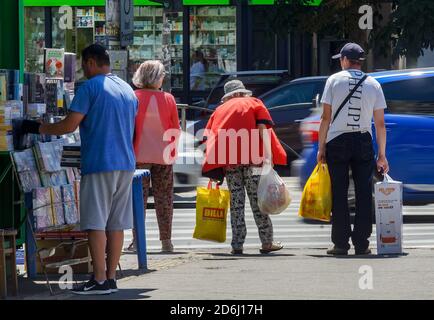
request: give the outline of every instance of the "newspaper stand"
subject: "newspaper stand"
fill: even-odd
[[[55,269],[59,270],[62,266],[71,266],[86,263],[90,264],[91,261],[89,251],[87,257],[81,258],[74,258],[76,251],[79,247],[88,245],[87,232],[73,231],[74,225],[63,225],[59,227],[52,227],[41,230],[34,230],[34,217],[33,213],[37,208],[33,208],[32,193],[25,193],[25,206],[27,210],[26,251],[27,274],[30,279],[36,278],[37,274],[37,259],[39,262],[46,279],[46,283],[52,295],[54,294],[48,276],[47,269]],[[52,247],[46,247],[38,248],[37,240],[56,240],[60,242]],[[61,250],[69,253],[60,259],[54,259],[56,253]]]
[[[24,199],[24,205],[26,213],[25,221],[26,225],[25,240],[26,260],[27,276],[31,279],[37,278],[37,262],[39,262],[43,273],[44,273],[48,289],[52,295],[54,294],[49,279],[47,269],[58,269],[63,266],[71,266],[86,263],[90,264],[91,261],[89,253],[89,249],[87,249],[87,257],[83,258],[74,258],[77,249],[82,246],[87,246],[88,242],[86,233],[73,230],[78,224],[66,224],[35,230],[35,222],[34,212],[42,207],[36,208],[33,207],[33,197],[32,192],[24,192],[22,185],[21,185],[14,159],[11,152],[11,161],[13,166],[14,172],[17,177],[18,184]],[[54,246],[41,248],[38,247],[38,240],[55,240],[59,242]],[[56,259],[56,254],[61,250],[69,254],[62,256],[62,259]],[[53,205],[62,205],[68,202],[63,201],[59,203],[49,203],[45,207]]]
[[[37,275],[37,263],[39,262],[41,269],[45,276],[47,284],[51,294],[53,294],[48,275],[47,269],[54,269],[58,270],[63,266],[72,266],[80,264],[88,263],[88,271],[91,267],[91,260],[88,247],[87,232],[76,231],[77,223],[71,224],[71,219],[66,219],[59,223],[58,222],[45,224],[36,223],[39,209],[43,211],[50,206],[54,217],[54,209],[60,206],[65,207],[74,202],[78,211],[78,206],[79,199],[77,190],[75,197],[64,198],[62,189],[62,198],[52,196],[54,193],[50,186],[51,202],[34,202],[35,198],[40,199],[34,188],[30,193],[30,188],[21,186],[18,165],[15,164],[14,157],[11,152],[11,158],[14,172],[17,177],[18,184],[24,199],[24,206],[26,210],[26,216],[24,220],[26,223],[26,235],[25,239],[27,272],[29,278],[34,279]],[[150,175],[150,170],[136,170],[132,183],[133,203],[133,216],[134,226],[136,233],[138,265],[139,269],[147,270],[146,244],[145,223],[145,215],[142,179]],[[78,258],[75,254],[79,248],[86,245],[86,252],[85,257]],[[43,242],[38,240],[52,240],[57,242],[53,245],[47,245],[48,241],[41,245]],[[61,167],[69,167],[68,162],[62,158]],[[23,165],[19,165],[21,171]],[[57,254],[62,251],[62,255]],[[122,271],[119,264],[120,271]]]

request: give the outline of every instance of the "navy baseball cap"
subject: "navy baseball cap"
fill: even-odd
[[[339,54],[332,56],[332,59],[338,59],[342,57],[346,57],[351,60],[357,60],[361,61],[365,60],[365,53],[362,47],[359,45],[355,43],[348,43],[344,45]]]

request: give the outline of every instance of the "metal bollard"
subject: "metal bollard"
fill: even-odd
[[[133,180],[133,213],[134,221],[135,235],[137,250],[138,263],[139,269],[147,270],[147,258],[146,241],[145,218],[142,177],[151,175],[150,174],[149,170],[136,170]]]

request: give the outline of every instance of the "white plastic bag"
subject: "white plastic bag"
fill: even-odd
[[[266,214],[274,215],[278,214],[282,212],[290,205],[291,199],[289,192],[284,182],[274,169],[270,167],[264,167],[259,183],[258,188],[258,205],[261,213]]]

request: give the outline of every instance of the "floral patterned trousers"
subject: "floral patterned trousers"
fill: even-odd
[[[262,244],[265,245],[273,243],[273,227],[270,217],[261,213],[258,206],[257,194],[260,175],[254,174],[252,166],[238,166],[236,167],[230,167],[226,169],[226,176],[227,182],[231,196],[231,205],[230,210],[231,214],[232,242],[231,244],[233,249],[242,249],[247,234],[247,230],[245,220],[245,193],[247,192],[255,221],[258,228],[259,236]]]

